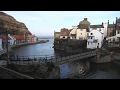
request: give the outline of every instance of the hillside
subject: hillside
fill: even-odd
[[[13,17],[3,12],[0,12],[0,32],[4,32],[5,30],[9,30],[7,31],[11,34],[26,34],[24,33],[28,34],[32,34],[31,33],[28,29],[24,23],[18,21]]]

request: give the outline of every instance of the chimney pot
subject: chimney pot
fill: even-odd
[[[87,20],[87,18],[84,18],[84,20]]]

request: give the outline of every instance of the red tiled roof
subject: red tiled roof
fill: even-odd
[[[15,36],[16,40],[25,40],[25,39],[24,35],[17,35]]]

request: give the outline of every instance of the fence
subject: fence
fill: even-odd
[[[70,55],[66,55],[62,56],[62,55],[56,57],[54,56],[43,55],[42,57],[42,55],[38,55],[24,56],[18,56],[18,54],[15,58],[15,56],[10,58],[11,62],[18,64],[46,64],[48,62],[53,63],[57,64],[55,63],[61,63],[59,64],[64,63],[68,61],[74,61],[86,58],[91,57],[96,55],[96,51],[88,51],[90,52],[86,52],[78,54]]]

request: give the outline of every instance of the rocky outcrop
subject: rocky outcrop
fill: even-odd
[[[54,39],[54,47],[52,47],[56,50],[58,50],[69,53],[77,53],[83,50],[85,50],[87,43],[86,45],[87,41],[88,40],[79,40],[65,39],[66,40],[62,39]]]
[[[6,31],[5,30],[9,30],[7,31],[11,34],[26,34],[24,33],[28,34],[32,34],[31,33],[28,29],[24,23],[18,21],[13,17],[3,12],[0,12],[0,31],[2,32]],[[4,30],[4,31],[3,31],[3,30]]]

